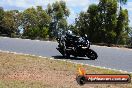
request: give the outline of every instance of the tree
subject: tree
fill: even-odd
[[[99,23],[99,20],[98,20],[99,19],[99,14],[98,14],[98,6],[96,4],[91,4],[88,9],[87,11],[87,14],[88,14],[88,18],[85,19],[87,21],[85,23],[86,24],[86,29],[87,29],[86,33],[89,35],[89,39],[90,41],[95,42],[95,40],[98,40],[96,35],[98,35],[96,33],[98,33],[99,30],[98,30],[99,29],[99,26],[98,23]],[[87,20],[86,19],[87,19]],[[86,23],[87,23],[87,24]]]
[[[66,19],[62,18],[64,19],[60,19],[60,21],[58,23],[58,28],[65,30],[67,29],[67,24],[68,26]]]
[[[128,0],[118,0],[120,9],[121,11],[121,5],[122,5],[126,4]]]
[[[36,8],[31,7],[33,8],[29,8],[23,11],[22,16],[22,24],[24,31],[23,35],[25,36],[29,36],[29,37],[34,38],[30,36],[33,36],[34,35],[30,33],[34,33],[32,32],[34,31],[38,28],[34,28],[37,27],[37,22],[38,24],[37,19],[37,13],[35,9]]]
[[[49,26],[49,25],[51,21],[51,17],[47,14],[45,10],[42,9],[42,6],[37,6],[37,17],[38,21],[39,33],[40,36],[38,37],[44,38],[48,36]],[[44,32],[45,32],[45,33],[44,34]]]
[[[60,4],[64,12],[64,17],[69,17],[70,13],[69,9],[67,7],[65,2],[64,1],[60,1]]]
[[[46,10],[46,11],[49,16],[53,17],[53,9],[51,5],[49,3]]]
[[[65,2],[64,1],[60,1],[58,2],[57,0],[56,2],[52,4],[53,5],[48,4],[48,9],[47,7],[46,11],[52,18],[52,22],[50,24],[50,37],[57,36],[57,32],[59,29],[60,28],[65,30],[67,27],[67,21],[66,20],[70,13],[69,9],[67,7]]]
[[[11,36],[13,34],[17,34],[19,32],[18,29],[19,24],[17,23],[19,22],[18,19],[19,21],[18,17],[18,13],[16,11],[12,10],[10,11],[5,11],[4,14],[4,18],[2,20],[2,27],[4,31],[4,33],[8,35],[9,36]]]
[[[90,41],[94,42],[94,41],[96,38],[95,34],[97,33],[98,29],[98,16],[99,18],[98,11],[98,6],[95,4],[91,4],[93,5],[90,5],[87,11],[88,12],[81,12],[79,17],[76,21],[76,26],[79,30],[80,31],[80,35],[82,35],[87,34]]]
[[[0,34],[4,33],[3,32],[2,23],[2,21],[4,17],[4,11],[2,7],[0,7]]]
[[[121,9],[119,16],[117,19],[118,19],[117,23],[116,32],[117,36],[116,34],[116,39],[117,43],[116,41],[117,45],[120,41],[122,41],[123,38],[128,38],[128,34],[130,29],[129,30],[129,26],[128,21],[129,23],[128,16],[128,11],[126,9],[124,10]],[[124,42],[123,41],[123,43],[124,43]]]
[[[25,30],[27,30],[25,29],[31,26],[32,26],[32,27],[37,25],[37,13],[35,9],[36,8],[31,7],[33,8],[29,8],[25,10],[24,11],[22,15],[22,23],[24,24],[22,24]]]
[[[130,39],[129,44],[131,47],[132,49],[132,27],[130,27],[130,32],[129,33]]]
[[[116,15],[117,11],[117,1],[115,0],[100,0],[99,5],[98,3],[99,9],[99,26],[100,24],[99,29],[99,34],[100,32],[99,36],[100,35],[101,42],[112,43],[114,43],[114,39],[116,35],[115,30],[115,29],[117,22],[117,18],[116,20],[117,14]]]
[[[76,25],[75,27],[78,29],[79,35],[84,35],[82,34],[86,33],[86,27],[85,24],[88,23],[84,21],[88,21],[84,19],[87,18],[87,14],[84,12],[80,12],[78,19],[77,17],[75,21]]]
[[[129,25],[128,15],[128,11],[127,10],[123,10],[121,9],[120,13],[118,16],[117,9],[117,0],[100,0],[98,5],[94,4],[90,5],[87,11],[88,12],[81,12],[75,22],[76,22],[76,27],[79,31],[79,34],[82,35],[87,34],[91,42],[101,42],[109,44],[113,43],[116,44],[118,40],[119,42],[119,44],[125,44],[126,41],[127,43],[128,34],[130,29],[128,25]]]
[[[1,23],[4,16],[4,11],[2,7],[0,7],[0,23]]]
[[[51,22],[51,17],[47,14],[45,10],[42,9],[42,6],[37,6],[37,14],[38,24],[40,29],[46,26],[48,27],[50,22]]]
[[[20,28],[23,29],[23,36],[28,36],[26,37],[34,39],[37,38],[44,38],[53,36],[54,37],[59,29],[63,29],[66,30],[68,25],[67,20],[68,15],[69,17],[70,12],[66,5],[67,4],[63,1],[57,1],[52,4],[51,6],[49,3],[46,10],[43,10],[42,6],[32,7],[28,8],[22,12],[20,12],[17,10],[4,11],[3,8],[0,7],[0,33],[7,34],[10,36],[13,34],[19,34]]]
[[[28,36],[33,39],[36,38],[45,38],[43,37],[48,35],[46,34],[48,33],[45,33],[46,35],[41,36],[41,35],[44,31],[47,32],[47,28],[48,29],[49,29],[49,25],[51,21],[51,17],[47,14],[45,10],[43,10],[42,6],[37,6],[37,8],[36,9],[32,7],[33,8],[30,8],[26,9],[23,13],[23,18],[22,16],[24,31],[24,36]],[[36,31],[36,35],[35,33]],[[32,33],[29,33],[30,32]]]

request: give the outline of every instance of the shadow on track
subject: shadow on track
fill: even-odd
[[[77,60],[92,60],[90,59],[83,58],[79,57],[75,57],[65,58],[63,56],[59,55],[57,56],[51,56],[55,59],[64,59]]]

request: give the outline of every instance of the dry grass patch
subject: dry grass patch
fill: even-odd
[[[45,58],[41,58],[32,56],[18,55],[13,54],[9,53],[0,53],[0,88],[39,88],[81,88],[108,88],[132,88],[132,84],[87,84],[83,86],[79,86],[76,82],[75,78],[76,78],[77,71],[78,65],[67,62],[62,61],[52,60]],[[98,73],[103,74],[101,73],[107,74],[112,73],[112,74],[116,73],[120,74],[120,72],[103,69],[93,67],[89,66],[84,66],[89,74],[92,73]]]

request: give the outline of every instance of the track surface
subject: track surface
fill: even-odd
[[[92,45],[91,48],[92,49],[96,51],[98,55],[99,56],[97,60],[89,60],[86,58],[71,58],[66,60],[70,60],[74,62],[80,63],[93,65],[98,66],[109,68],[120,70],[131,72],[132,72],[132,50],[123,48],[113,48],[98,46]],[[57,45],[57,42],[40,41],[32,40],[19,39],[7,38],[0,37],[0,50],[7,51],[16,52],[18,53],[31,54],[35,55],[40,56],[52,57],[56,59],[64,59],[61,55],[56,49]]]

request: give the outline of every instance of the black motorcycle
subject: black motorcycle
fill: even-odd
[[[82,37],[74,35],[63,35],[57,38],[57,42],[59,43],[58,47],[56,48],[64,57],[69,58],[70,56],[71,55],[75,57],[87,57],[91,59],[92,60],[93,60],[97,59],[98,55],[97,54],[94,50],[90,49],[90,42],[89,42],[87,37],[86,36]]]

